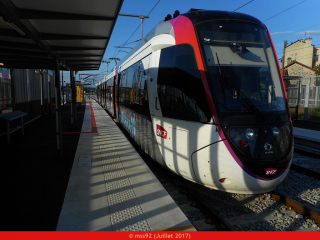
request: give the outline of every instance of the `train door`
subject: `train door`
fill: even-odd
[[[107,100],[108,102],[107,95],[107,82],[105,82],[104,85],[104,107],[106,110],[107,106]]]
[[[119,84],[121,76],[121,73],[119,73],[116,75],[115,90],[115,115],[117,120],[119,121],[120,103],[119,105],[119,85],[121,84]]]
[[[113,86],[112,90],[113,92],[112,96],[113,94],[112,103],[113,112],[112,115],[114,117],[116,117],[116,101],[117,103],[116,98],[116,87],[117,89],[116,82],[117,76],[116,74],[113,78]]]
[[[103,99],[104,103],[103,107],[106,108],[106,81],[103,85]]]
[[[113,79],[113,96],[114,96],[112,100],[113,102],[113,117],[115,117],[119,122],[119,83],[120,75],[122,74],[118,73],[120,74],[116,74]]]

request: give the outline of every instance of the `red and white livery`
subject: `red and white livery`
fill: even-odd
[[[293,153],[293,142],[292,125],[287,103],[287,99],[279,66],[272,42],[266,26],[257,19],[248,15],[232,12],[197,10],[191,10],[185,14],[175,13],[174,18],[168,17],[160,23],[121,61],[107,79],[97,85],[98,98],[101,105],[122,124],[144,151],[162,166],[191,181],[222,191],[240,193],[261,193],[273,190],[285,177],[289,170]]]

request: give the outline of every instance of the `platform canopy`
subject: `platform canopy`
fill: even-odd
[[[109,41],[123,2],[125,0],[0,0],[0,67],[10,68],[33,69],[54,69],[55,59],[58,59],[60,69],[76,71],[89,70],[98,70]]]

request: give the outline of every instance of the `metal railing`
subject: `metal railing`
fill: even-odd
[[[292,77],[292,79],[288,78],[285,81],[285,85],[288,98],[288,102],[292,118],[292,119],[299,120],[313,121],[320,122],[320,76],[312,76],[308,77]]]

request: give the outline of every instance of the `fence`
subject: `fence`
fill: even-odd
[[[304,120],[309,121],[320,122],[320,76],[306,77],[296,77],[287,77],[285,80],[285,85],[288,98],[288,102],[292,118],[296,120]]]
[[[29,114],[23,119],[27,122],[35,119],[43,115],[51,109],[49,105],[55,102],[55,93],[53,72],[49,70],[43,71],[31,69],[14,69],[10,71],[10,74],[3,74],[3,69],[0,69],[2,74],[0,78],[0,114],[5,114],[16,110],[20,110]],[[6,130],[6,125],[2,122],[0,125],[0,136],[4,134]],[[20,124],[20,120],[9,125],[13,128]]]

